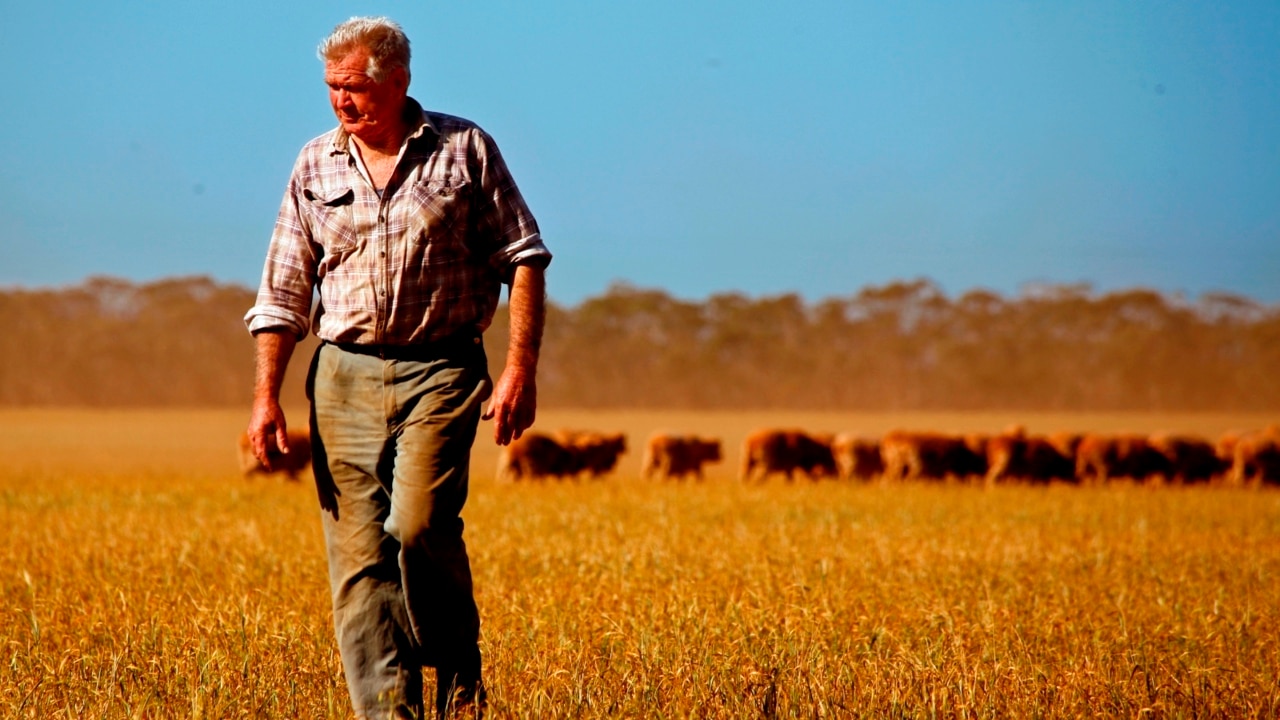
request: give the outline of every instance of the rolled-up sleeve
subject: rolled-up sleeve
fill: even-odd
[[[482,241],[489,251],[489,263],[508,284],[511,280],[517,265],[530,265],[544,267],[550,263],[553,255],[544,244],[537,224],[514,181],[494,140],[485,132],[476,128],[475,149],[480,171],[481,214],[477,225]]]
[[[502,246],[494,256],[491,261],[495,267],[511,270],[514,266],[526,264],[545,268],[553,256],[543,243],[540,234],[536,233]]]
[[[290,331],[299,339],[304,338],[310,328],[309,314],[316,277],[317,253],[298,205],[299,189],[298,178],[303,158],[299,158],[283,198],[272,235],[255,304],[245,315],[244,320],[249,331],[254,334],[264,331]]]

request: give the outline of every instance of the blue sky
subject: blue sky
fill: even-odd
[[[0,172],[0,286],[57,286],[102,273],[141,281],[197,273],[254,287],[289,168],[301,144],[334,125],[314,48],[336,23],[352,15],[383,14],[401,21],[414,45],[412,94],[430,108],[470,117],[495,135],[555,255],[548,290],[557,302],[575,304],[619,280],[694,300],[730,290],[756,296],[796,292],[810,299],[844,295],[899,279],[930,278],[952,295],[980,287],[1011,295],[1029,283],[1090,283],[1101,291],[1139,286],[1194,296],[1217,290],[1280,302],[1280,2],[1094,2],[682,2],[243,2],[4,2],[0,50],[7,83],[0,128],[7,146]]]

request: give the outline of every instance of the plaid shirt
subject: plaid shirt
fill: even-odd
[[[250,332],[285,329],[301,339],[312,326],[308,319],[314,288],[319,288],[314,327],[320,339],[346,343],[408,345],[441,339],[465,331],[481,332],[488,327],[500,298],[501,283],[510,282],[517,264],[546,265],[552,256],[542,242],[538,228],[491,137],[474,124],[461,118],[425,111],[409,97],[405,112],[421,122],[405,142],[394,174],[380,197],[357,163],[348,134],[340,127],[305,144],[296,162],[274,228],[255,305],[244,317]]]

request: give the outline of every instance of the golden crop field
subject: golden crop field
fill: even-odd
[[[619,472],[602,481],[501,484],[493,480],[496,450],[481,430],[466,513],[493,718],[1280,717],[1280,491],[1213,487],[1050,487],[782,482],[743,487],[734,480],[738,444],[748,431],[767,424],[880,433],[895,428],[995,431],[1016,420],[1033,432],[1073,429],[1189,432],[1210,436],[1276,421],[1264,417],[977,414],[631,413],[542,412],[538,426],[624,430],[632,441]],[[318,511],[312,487],[275,478],[241,478],[233,443],[248,414],[227,411],[119,412],[0,410],[0,661],[0,718],[346,718],[351,716],[332,632]],[[638,480],[639,446],[658,428],[719,436],[728,453],[704,483],[649,483]]]

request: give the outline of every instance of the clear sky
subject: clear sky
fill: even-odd
[[[335,125],[314,48],[336,23],[352,15],[383,14],[402,22],[414,46],[412,94],[427,107],[475,119],[496,138],[555,255],[548,290],[557,302],[575,304],[619,280],[694,300],[729,290],[759,296],[793,291],[814,300],[900,279],[931,278],[951,295],[982,287],[1011,296],[1028,283],[1090,283],[1100,291],[1140,286],[1192,296],[1223,290],[1271,303],[1280,301],[1280,3],[1083,0],[1036,2],[665,0],[602,2],[379,2],[315,0],[177,0],[93,2],[1,0],[0,55],[5,78],[0,128],[6,147],[0,167],[0,286],[64,286],[101,273],[141,281],[195,273],[256,287],[267,242],[289,170],[301,144]]]

